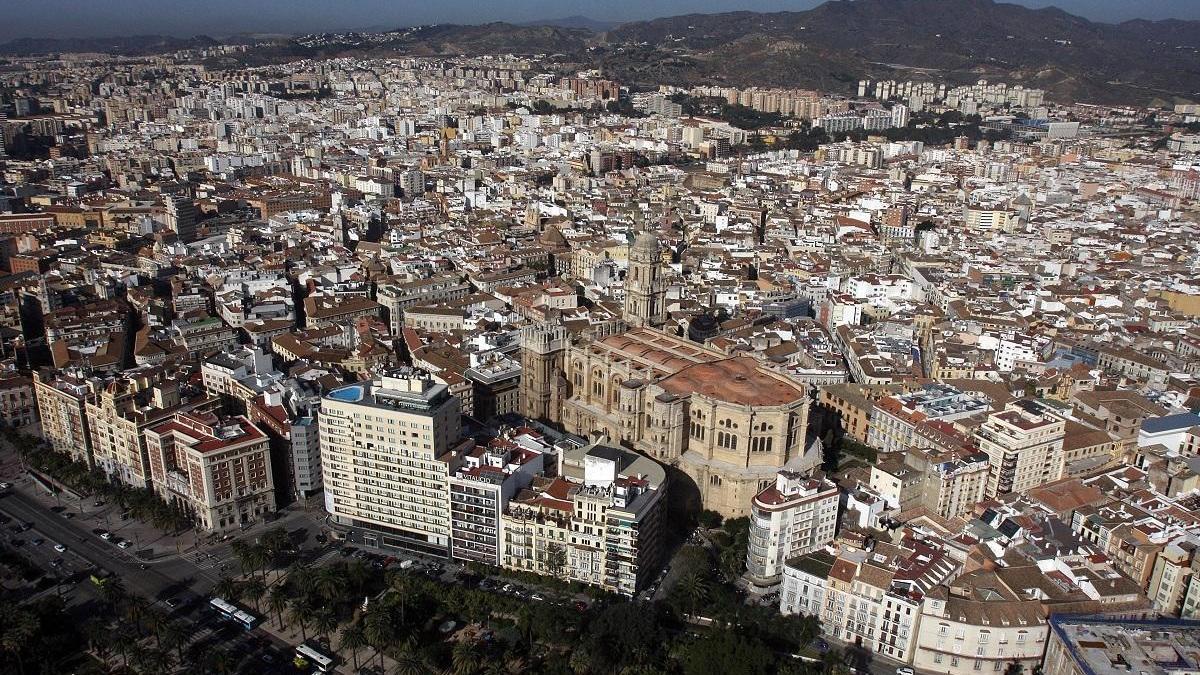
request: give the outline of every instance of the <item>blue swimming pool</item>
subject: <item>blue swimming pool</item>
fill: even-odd
[[[365,394],[365,388],[361,385],[353,385],[337,389],[329,393],[328,397],[338,401],[353,402],[361,401]]]

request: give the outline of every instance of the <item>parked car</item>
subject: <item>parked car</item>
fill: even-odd
[[[62,553],[66,551],[66,547],[62,544],[56,544],[55,543],[54,548],[57,552]]]

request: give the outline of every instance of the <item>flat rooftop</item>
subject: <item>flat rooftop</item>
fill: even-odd
[[[1058,638],[1063,641],[1078,666],[1089,675],[1126,675],[1131,672],[1146,675],[1178,675],[1200,672],[1200,621],[1164,620],[1130,621],[1107,620],[1095,617],[1062,616],[1051,618],[1051,627]]]

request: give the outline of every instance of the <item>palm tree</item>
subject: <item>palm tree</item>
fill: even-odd
[[[387,614],[381,611],[374,611],[367,614],[364,629],[366,639],[380,657],[380,664],[383,665],[383,653],[392,643],[395,638],[395,630]]]
[[[176,662],[175,658],[170,651],[157,649],[148,651],[142,660],[141,664],[147,672],[158,673],[166,673],[171,672]]]
[[[324,608],[317,612],[313,620],[313,629],[316,635],[325,636],[328,640],[332,641],[332,635],[336,632],[339,622],[333,611],[328,608]]]
[[[286,574],[287,582],[297,594],[306,595],[312,591],[314,582],[314,574],[310,568],[303,566],[298,563],[293,563],[288,569]]]
[[[99,592],[101,599],[109,610],[115,609],[127,596],[126,590],[122,581],[116,577],[109,577],[100,587]]]
[[[302,640],[306,640],[306,619],[311,615],[312,608],[308,602],[303,598],[295,598],[290,604],[288,614],[290,620],[296,623],[300,626]]]
[[[171,621],[162,625],[158,633],[161,641],[168,649],[175,649],[179,662],[183,662],[183,649],[189,643],[191,636],[191,631],[187,625],[178,621]]]
[[[284,613],[289,604],[289,599],[283,587],[281,586],[275,586],[270,592],[268,596],[268,607],[271,611],[275,612],[281,629],[285,628],[284,617]]]
[[[415,641],[410,639],[406,641],[404,645],[395,657],[396,665],[392,672],[395,675],[427,675],[432,671],[418,652],[416,646]]]
[[[234,601],[240,596],[240,584],[230,576],[222,576],[214,586],[213,591],[215,595],[228,601]]]
[[[139,597],[130,597],[125,606],[124,613],[126,619],[133,622],[136,630],[139,635],[143,634],[143,621],[147,619],[150,609],[148,603],[143,599]]]
[[[341,649],[347,649],[351,650],[353,665],[355,670],[358,670],[357,651],[368,644],[362,625],[356,621],[345,625],[342,629],[340,636],[339,645]]]
[[[398,572],[393,574],[390,580],[390,587],[393,593],[393,597],[397,600],[400,612],[400,621],[403,625],[406,620],[406,608],[412,592],[412,587],[410,579],[407,575],[402,572]]]
[[[147,608],[145,612],[144,619],[146,627],[154,636],[156,647],[161,647],[161,631],[168,624],[166,615],[155,609],[151,608]]]
[[[257,578],[251,578],[242,585],[241,592],[241,597],[245,600],[253,602],[256,611],[261,613],[260,602],[267,590],[266,586],[262,580]]]
[[[455,675],[473,675],[478,671],[480,664],[480,655],[473,644],[466,642],[459,642],[454,645],[451,657],[451,672]]]
[[[264,582],[266,578],[266,568],[271,560],[271,556],[264,546],[256,544],[249,549],[248,556],[248,561],[252,571],[261,571]]]
[[[246,575],[248,567],[248,553],[250,545],[245,539],[237,539],[230,543],[230,551],[233,556],[238,559],[241,569],[243,575]]]
[[[313,587],[326,601],[333,602],[341,598],[346,586],[346,579],[338,568],[333,566],[326,566],[318,570],[313,579]]]
[[[112,635],[108,627],[98,619],[92,619],[87,622],[83,628],[84,635],[93,652],[103,661],[107,661],[107,656],[110,652]]]
[[[31,641],[38,634],[39,623],[35,617],[27,612],[8,606],[0,619],[0,623],[5,626],[4,631],[0,638],[0,648],[12,655],[12,659],[17,665],[21,673],[25,673],[25,665],[22,653]]]
[[[677,590],[683,597],[689,601],[691,608],[690,616],[695,616],[698,610],[698,606],[707,599],[710,590],[708,584],[700,574],[693,572],[683,577],[679,582],[677,586]]]

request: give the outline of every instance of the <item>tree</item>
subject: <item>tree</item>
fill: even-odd
[[[40,627],[36,617],[13,606],[6,606],[3,613],[0,617],[0,623],[3,627],[3,632],[0,636],[0,648],[12,656],[11,662],[16,663],[20,672],[25,673],[25,660],[23,652],[37,634]]]
[[[166,625],[168,625],[167,618],[162,612],[152,608],[147,608],[143,620],[148,631],[151,632],[155,640],[155,644],[156,648],[161,648],[162,644],[161,639],[161,632]]]
[[[358,651],[368,644],[361,624],[357,622],[351,622],[342,627],[339,644],[341,649],[348,649],[351,651],[353,666],[356,671],[359,669],[357,658]]]
[[[474,644],[466,641],[455,643],[451,656],[451,671],[452,675],[473,675],[479,670],[480,664],[480,655]]]
[[[313,608],[305,598],[296,598],[291,601],[288,613],[289,619],[300,626],[302,641],[307,639],[306,631],[307,625],[307,621]]]
[[[711,589],[707,581],[697,572],[692,572],[680,579],[676,587],[678,593],[686,600],[691,611],[689,613],[693,618],[697,614],[699,605],[703,603],[708,597]]]
[[[191,631],[187,624],[177,621],[171,621],[163,625],[159,631],[159,637],[163,645],[169,649],[175,649],[179,662],[183,662],[183,649],[190,642],[191,636]]]
[[[260,605],[260,601],[267,591],[266,585],[261,579],[255,578],[251,578],[242,585],[241,590],[241,598],[249,601],[253,603],[256,611],[261,612]]]
[[[271,611],[275,612],[281,629],[285,628],[284,617],[284,613],[289,604],[289,599],[284,589],[280,586],[275,586],[270,592],[268,598],[268,606]]]
[[[331,602],[340,600],[346,587],[346,579],[339,568],[332,566],[327,566],[319,569],[313,578],[313,589],[325,600]]]
[[[231,601],[235,601],[240,595],[240,584],[235,580],[228,576],[222,576],[213,587],[213,593],[219,597]]]
[[[551,542],[546,549],[546,553],[545,564],[548,571],[556,578],[560,578],[568,563],[566,551],[564,547],[556,542]]]
[[[337,617],[329,607],[325,607],[316,613],[313,619],[313,630],[318,635],[324,636],[331,640],[332,636],[336,631],[339,624]]]
[[[406,641],[395,658],[396,664],[392,671],[393,675],[427,675],[432,671],[418,652],[415,640],[411,639]]]
[[[383,653],[393,642],[395,638],[395,631],[386,612],[380,611],[372,611],[367,613],[364,628],[364,634],[368,642],[375,650],[380,659],[381,667],[383,664]]]
[[[133,622],[136,630],[140,636],[143,632],[143,621],[149,616],[149,607],[147,602],[143,599],[139,597],[131,597],[125,605],[125,616],[128,620]]]
[[[221,649],[216,649],[209,652],[205,658],[206,664],[210,671],[218,675],[228,675],[232,672],[235,665],[232,657],[228,651]]]
[[[717,630],[707,634],[695,642],[685,647],[680,659],[683,672],[687,675],[753,675],[770,671],[775,656],[760,642],[729,630]]]

